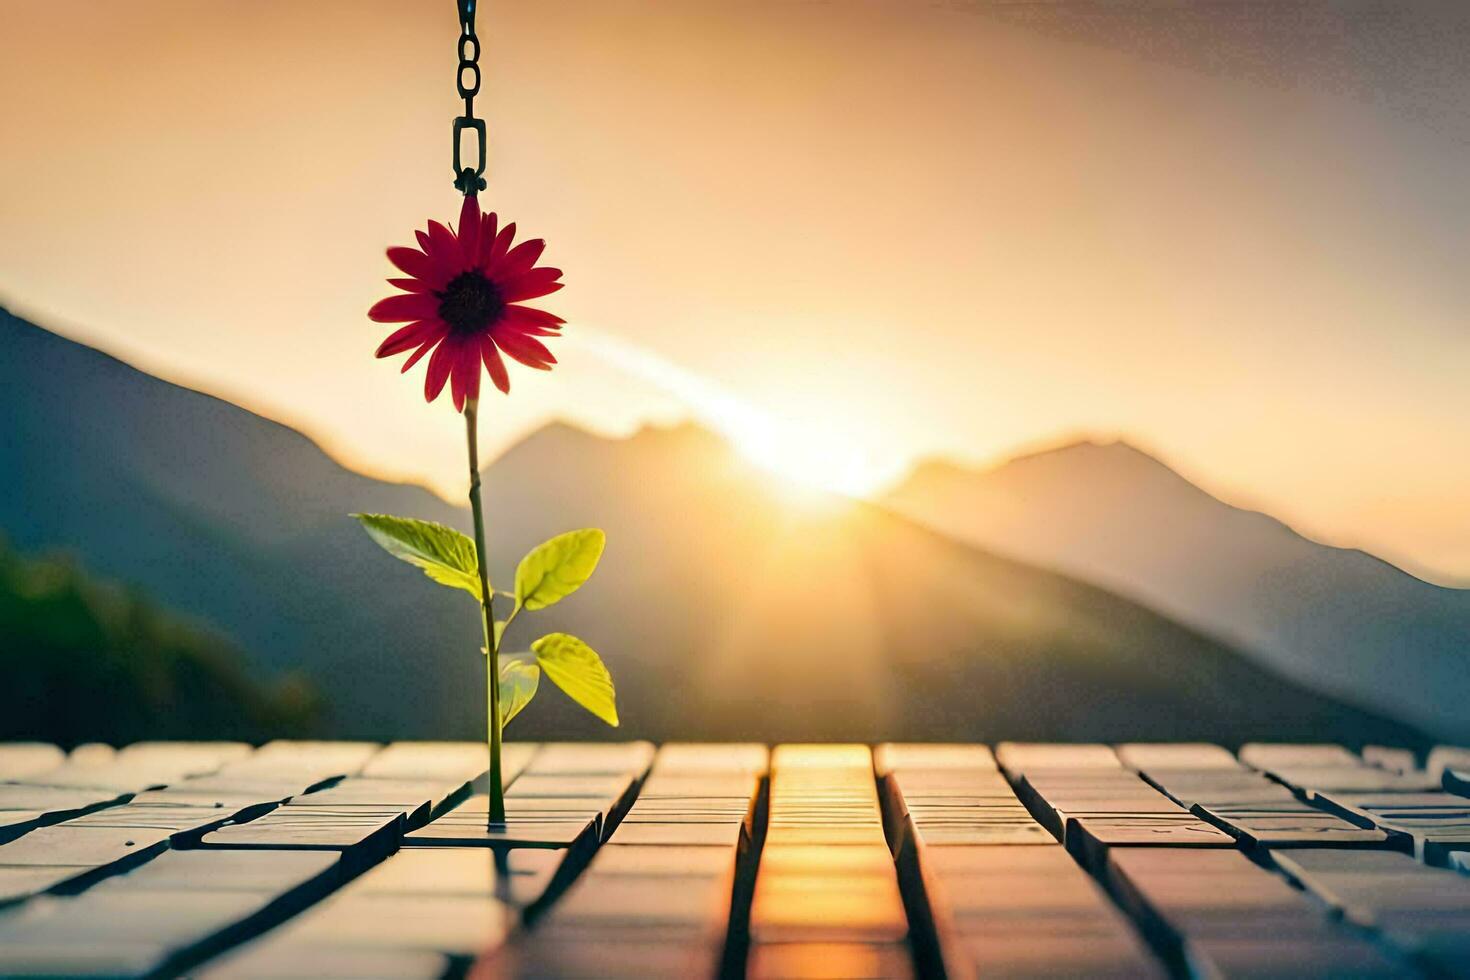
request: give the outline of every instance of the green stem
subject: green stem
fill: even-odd
[[[489,803],[487,821],[492,824],[506,821],[502,780],[500,715],[498,673],[498,640],[494,626],[493,609],[493,593],[489,585],[477,436],[477,399],[469,399],[464,410],[466,423],[470,476],[469,498],[473,515],[475,544],[482,600],[482,624],[485,635],[487,700],[487,739],[489,754]]]

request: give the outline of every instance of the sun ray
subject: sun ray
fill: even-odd
[[[606,332],[580,325],[567,338],[613,367],[648,382],[684,406],[695,419],[725,437],[750,462],[799,487],[854,497],[868,497],[899,476],[903,465],[887,463],[863,447],[829,429],[800,420],[771,413],[749,403],[708,378]]]

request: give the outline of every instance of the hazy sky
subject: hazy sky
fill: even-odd
[[[1362,546],[1440,581],[1470,579],[1470,4],[749,2],[536,2],[486,4],[480,15],[492,157],[487,202],[547,242],[569,285],[545,304],[571,321],[556,374],[513,373],[513,393],[485,409],[492,451],[555,414],[614,433],[688,409],[787,467],[820,465],[842,486],[869,488],[926,453],[977,461],[1080,434],[1130,437],[1224,499],[1266,509],[1320,540]],[[0,301],[150,370],[219,393],[303,428],[350,464],[459,492],[463,430],[448,403],[423,404],[420,366],[408,381],[371,354],[386,331],[363,317],[390,273],[382,248],[411,241],[414,226],[458,212],[448,164],[456,28],[452,2],[60,2],[0,0]]]

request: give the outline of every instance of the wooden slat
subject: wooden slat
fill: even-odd
[[[95,742],[77,744],[67,755],[67,763],[81,766],[91,766],[104,764],[112,760],[117,754],[117,750],[112,746],[105,743]]]
[[[24,780],[58,768],[65,762],[66,754],[55,745],[38,742],[0,743],[0,781]]]
[[[295,977],[292,964],[349,961],[365,949],[383,954],[386,963],[401,964],[386,976],[415,975],[424,964],[435,963],[443,969],[448,957],[462,961],[502,944],[519,928],[522,911],[540,900],[558,872],[567,852],[551,850],[500,853],[481,847],[458,848],[410,848],[399,851],[351,881],[325,901],[197,974],[202,977]]]
[[[1134,773],[1120,768],[1096,768],[1052,769],[1033,767],[1022,776],[1017,790],[1037,818],[1087,866],[1096,870],[1102,866],[1109,848],[1117,846],[1194,847],[1235,847],[1234,839],[1158,791]]]
[[[563,848],[596,843],[601,837],[605,808],[610,805],[606,798],[550,798],[508,797],[506,801],[506,820],[492,827],[487,824],[488,796],[473,796],[462,804],[408,834],[403,842],[408,846],[493,847],[544,847]]]
[[[1436,746],[1429,752],[1426,762],[1425,769],[1431,776],[1438,777],[1442,775],[1445,769],[1456,769],[1470,771],[1470,747],[1452,746]]]
[[[1237,852],[1212,850],[1122,848],[1111,851],[1106,873],[1113,891],[1145,929],[1165,942],[1178,962],[1187,963],[1194,976],[1226,977],[1252,975],[1388,978],[1410,977],[1416,974],[1385,958],[1372,944],[1331,923],[1283,878],[1264,869]]]
[[[491,828],[485,823],[489,797],[478,793],[409,835],[405,843],[412,846],[574,847],[585,847],[599,842],[631,803],[638,784],[651,763],[654,751],[650,742],[621,743],[550,743],[540,746],[506,793],[506,822]]]
[[[636,800],[573,886],[541,919],[531,937],[485,954],[472,976],[587,976],[610,977],[712,976],[725,952],[736,866],[750,838],[747,823],[766,760],[746,746],[673,746],[659,752]],[[555,780],[604,778],[546,775],[548,791]]]
[[[1271,853],[1278,867],[1349,921],[1377,933],[1384,942],[1401,950],[1405,955],[1426,960],[1437,973],[1449,976],[1470,975],[1470,950],[1463,941],[1470,932],[1470,879],[1451,871],[1427,867],[1400,853],[1353,850],[1280,850]]]
[[[910,771],[960,770],[968,773],[998,771],[998,765],[991,750],[986,745],[953,743],[884,743],[874,750],[875,769],[880,776],[899,770]]]
[[[503,942],[517,923],[514,910],[494,898],[415,893],[410,895],[368,894],[350,885],[268,936],[272,947],[357,950],[378,948],[390,952],[438,953],[464,959]]]
[[[405,819],[399,808],[389,807],[372,810],[357,807],[355,811],[304,806],[277,809],[257,820],[212,830],[201,837],[200,846],[211,848],[242,848],[272,850],[326,850],[344,853],[353,852],[360,861],[386,853],[396,846],[404,828]]]
[[[0,908],[14,904],[59,887],[83,877],[94,871],[96,866],[88,865],[0,865]]]
[[[1114,748],[1123,766],[1138,771],[1188,770],[1193,771],[1237,771],[1246,768],[1237,758],[1221,746],[1208,743],[1124,743]]]
[[[713,975],[724,957],[736,869],[751,839],[750,820],[766,760],[746,746],[679,746],[660,750],[635,802],[568,893],[552,906],[525,942],[514,944],[482,961],[476,975],[567,976],[596,966],[598,978]],[[616,950],[616,956],[598,957],[598,949]]]
[[[886,783],[895,813],[905,824],[900,830],[901,840],[933,846],[988,844],[1052,844],[1056,838],[1038,824],[1001,773],[982,767],[973,770],[896,768],[890,770]]]
[[[126,873],[109,878],[92,888],[88,894],[139,891],[194,892],[201,891],[258,892],[278,899],[309,886],[335,887],[341,876],[340,862],[336,853],[280,850],[266,853],[240,850],[170,850]]]
[[[439,846],[550,847],[559,848],[586,847],[598,843],[631,803],[634,792],[654,756],[651,743],[550,743],[539,746],[506,792],[507,821],[492,828],[487,826],[488,796],[478,793],[409,835],[405,842],[409,846]]]
[[[301,806],[339,808],[349,811],[358,808],[374,808],[393,807],[404,814],[409,826],[416,826],[448,804],[469,795],[469,782],[466,778],[438,779],[401,779],[350,777],[326,788],[292,798],[282,809],[287,810]]]
[[[1250,848],[1295,847],[1336,847],[1353,846],[1405,849],[1410,845],[1407,837],[1378,828],[1356,825],[1335,814],[1314,809],[1295,800],[1275,804],[1259,803],[1236,805],[1225,804],[1197,805],[1194,811]]]
[[[1242,746],[1239,752],[1239,759],[1254,768],[1267,771],[1280,767],[1353,767],[1362,765],[1362,759],[1340,745],[1323,744],[1249,743]]]
[[[799,976],[803,964],[820,964],[817,949],[834,944],[866,948],[874,958],[902,967],[904,977],[913,971],[907,952],[908,925],[891,857],[884,838],[870,750],[860,745],[782,745],[773,754],[768,829],[755,883],[750,916],[750,976]]]
[[[450,960],[442,954],[418,951],[396,951],[373,948],[328,948],[320,950],[303,949],[298,946],[266,943],[256,943],[245,947],[230,956],[190,975],[201,980],[244,980],[362,980],[369,978],[391,978],[395,980],[440,980],[450,971]]]
[[[1144,773],[1148,780],[1177,802],[1238,840],[1246,848],[1265,848],[1283,846],[1359,846],[1382,847],[1408,846],[1406,840],[1373,828],[1365,820],[1351,821],[1298,798],[1289,788],[1255,770],[1218,768],[1194,769],[1155,768]]]
[[[1413,854],[1420,860],[1433,865],[1446,866],[1452,853],[1470,850],[1470,800],[1460,795],[1442,792],[1362,794],[1327,792],[1318,794],[1323,803],[1345,814],[1358,817],[1387,832],[1404,835],[1412,841]]]
[[[123,800],[127,797],[111,790],[96,790],[17,784],[0,784],[0,844],[42,826],[62,822]]]
[[[250,754],[249,746],[239,743],[182,742],[178,743],[138,743],[119,752],[102,746],[98,751],[78,751],[58,766],[48,766],[25,777],[24,781],[29,785],[108,792],[114,795],[136,793],[179,783],[193,777],[212,773]]]
[[[1439,775],[1411,768],[1401,771],[1374,765],[1338,746],[1248,745],[1242,749],[1242,758],[1308,799],[1325,792],[1377,793],[1382,792],[1419,792],[1439,788]]]
[[[1269,770],[1272,777],[1308,796],[1325,792],[1373,793],[1400,792],[1404,793],[1421,792],[1440,788],[1440,780],[1423,771],[1395,772],[1367,765],[1348,767],[1279,766]]]
[[[167,848],[173,831],[165,828],[82,827],[68,823],[38,829],[0,847],[0,866],[24,866],[28,867],[61,865],[98,869],[117,863],[133,863]]]
[[[269,743],[250,755],[226,763],[210,775],[190,779],[188,785],[191,791],[260,793],[285,798],[358,773],[378,749],[374,743],[338,743],[277,741]]]
[[[734,772],[763,777],[769,770],[769,751],[765,745],[757,743],[666,743],[657,750],[656,768],[662,775],[673,775],[681,773],[710,774],[721,772]]]
[[[228,821],[243,821],[268,811],[283,799],[305,789],[313,774],[279,777],[267,783],[254,782],[254,770],[247,770],[246,783],[235,783],[234,766],[251,764],[233,745],[184,745],[175,753],[162,746],[145,745],[87,763],[88,767],[109,767],[121,760],[131,772],[140,760],[146,765],[205,770],[227,759],[224,769],[210,776],[182,780],[169,788],[140,793],[125,804],[79,807],[71,811],[52,811],[39,821],[45,825],[65,817],[65,823],[36,827],[24,836],[0,846],[0,864],[33,869],[28,871],[0,871],[0,902],[11,902],[52,889],[74,890],[135,865],[171,846],[187,846]],[[70,795],[79,804],[110,796],[110,790],[79,790],[15,786],[15,791]]]
[[[117,758],[124,761],[155,760],[172,764],[180,770],[192,775],[214,772],[224,765],[248,757],[254,750],[252,746],[243,742],[221,741],[143,741],[131,744],[117,751]]]
[[[36,900],[0,919],[0,973],[8,975],[64,976],[76,970],[77,949],[126,968],[110,975],[130,976],[172,972],[171,966],[191,956],[194,951],[237,930],[249,928],[250,921],[266,912],[272,897],[255,891],[156,891],[140,890],[91,891],[77,897]]]
[[[528,772],[551,775],[632,775],[641,777],[648,769],[654,757],[654,745],[645,741],[619,743],[545,743],[536,754],[527,770]]]
[[[984,754],[970,753],[971,767],[927,768],[936,757],[919,749],[891,752],[884,745],[877,750],[886,767],[885,802],[892,824],[900,824],[903,844],[898,857],[910,908],[927,909],[927,921],[917,925],[920,954],[932,973],[942,971],[952,979],[979,976],[1036,976],[1157,977],[1158,967],[1099,889],[1027,810]]]
[[[473,780],[488,770],[488,756],[485,742],[393,742],[370,758],[360,772],[361,777],[387,779],[417,779]],[[529,743],[506,743],[502,748],[503,777],[508,781],[525,767],[536,747]]]
[[[1370,745],[1364,747],[1361,754],[1365,763],[1393,772],[1412,772],[1419,768],[1416,755],[1411,749]]]
[[[1014,779],[1034,769],[1119,769],[1122,765],[1113,749],[1107,745],[1091,743],[1036,743],[1002,742],[996,747],[995,756],[998,762]]]
[[[1184,807],[1221,805],[1238,806],[1255,803],[1276,805],[1299,800],[1289,788],[1254,770],[1157,770],[1142,771],[1147,780]]]
[[[288,740],[274,740],[260,747],[251,758],[258,762],[281,768],[293,768],[316,771],[331,770],[346,775],[357,775],[382,748],[379,743],[367,742]]]
[[[945,946],[944,963],[950,977],[985,977],[989,976],[1143,978],[1163,976],[1162,968],[1100,888],[1060,846],[1022,847],[982,845],[930,849],[924,857],[924,879]]]

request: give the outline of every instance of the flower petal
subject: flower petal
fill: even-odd
[[[504,363],[492,337],[487,334],[481,338],[481,351],[484,364],[495,386],[503,393],[509,394],[509,377]]]
[[[541,239],[533,239],[522,243],[509,251],[495,271],[498,278],[511,278],[531,270],[545,249],[545,241]]]
[[[471,340],[463,345],[461,358],[466,365],[465,369],[468,373],[468,385],[466,394],[468,399],[478,399],[481,387],[481,359],[479,347]]]
[[[433,291],[433,287],[429,281],[423,279],[409,278],[391,278],[386,281],[391,285],[411,293],[427,293]]]
[[[511,222],[504,226],[499,232],[493,241],[491,249],[481,266],[482,271],[493,275],[497,262],[507,253],[514,238],[516,227],[515,223]]]
[[[435,321],[425,320],[417,320],[395,331],[378,346],[375,357],[382,358],[401,353],[424,342],[432,331]]]
[[[423,231],[416,230],[415,235],[422,251],[428,254],[430,247],[430,240],[427,234]]]
[[[489,258],[492,249],[497,239],[498,218],[496,212],[482,213],[475,267],[483,268]]]
[[[426,254],[416,249],[400,246],[388,248],[386,254],[391,263],[406,274],[417,279],[426,279],[434,266]]]
[[[429,318],[437,315],[439,300],[432,295],[419,293],[405,293],[388,297],[375,304],[368,312],[369,319],[379,322],[404,322]]]
[[[458,237],[464,264],[468,267],[473,266],[477,257],[477,249],[480,221],[480,212],[476,195],[472,194],[464,196],[458,228]]]
[[[560,269],[537,269],[510,282],[501,284],[502,296],[506,302],[517,302],[547,295],[563,288],[564,283],[557,281],[562,273]]]
[[[451,374],[451,393],[456,410],[462,412],[467,398],[478,398],[480,366],[480,353],[476,344],[471,341],[460,343],[456,347]]]
[[[535,323],[540,326],[552,328],[559,328],[567,321],[546,311],[519,305],[508,305],[505,310],[506,315],[514,314],[518,317]]]
[[[445,225],[435,220],[429,220],[428,225],[429,231],[430,247],[427,251],[428,255],[437,262],[442,262],[456,251],[457,245],[454,233]]]
[[[550,370],[550,366],[556,363],[554,356],[543,344],[531,337],[513,330],[498,330],[494,336],[496,344],[508,355],[526,366],[542,370]]]
[[[519,333],[537,336],[561,336],[560,332],[561,328],[560,323],[548,324],[535,318],[526,316],[520,311],[525,308],[508,307],[498,324],[498,328],[512,330]],[[540,311],[525,311],[533,313]]]
[[[425,384],[425,397],[428,402],[434,401],[442,391],[449,378],[459,346],[453,339],[447,339],[438,345],[429,361]]]
[[[407,358],[400,370],[401,373],[405,373],[411,368],[423,357],[437,346],[442,339],[442,334],[424,343]]]

